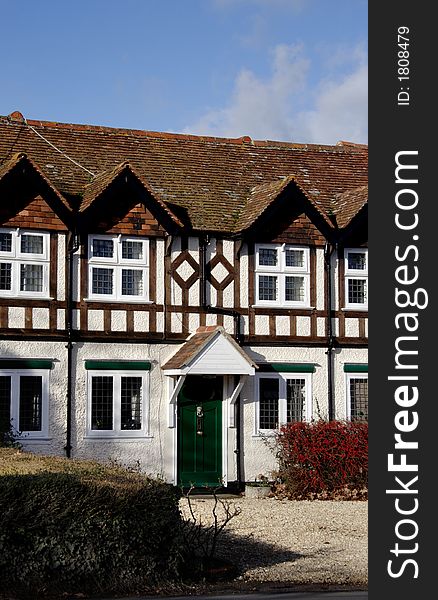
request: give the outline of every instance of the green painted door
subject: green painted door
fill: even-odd
[[[187,376],[178,398],[178,476],[179,484],[187,487],[191,485],[202,486],[218,486],[222,476],[222,408],[223,380],[221,376],[193,376]]]

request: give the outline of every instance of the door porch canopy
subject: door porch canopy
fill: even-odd
[[[210,327],[201,327],[192,335],[188,339],[162,367],[164,374],[176,378],[176,383],[170,394],[169,403],[169,427],[175,427],[175,407],[178,395],[187,375],[239,375],[239,380],[230,398],[231,406],[235,403],[247,376],[254,375],[257,366],[237,343],[220,325]],[[230,426],[234,426],[234,412],[233,409],[230,413]]]

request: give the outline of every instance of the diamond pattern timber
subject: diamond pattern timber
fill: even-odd
[[[234,280],[234,268],[222,254],[217,253],[209,263],[209,280],[215,289],[221,291],[225,290]]]
[[[179,255],[172,263],[171,268],[173,279],[181,289],[186,290],[190,289],[199,278],[199,266],[188,250],[183,250]],[[185,279],[180,275],[179,271],[183,272],[183,275],[188,265],[193,271],[189,277]]]

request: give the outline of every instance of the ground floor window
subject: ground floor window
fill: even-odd
[[[307,373],[261,373],[256,376],[256,432],[271,431],[278,429],[283,424],[291,422],[310,420],[312,415],[311,400],[311,375]]]
[[[0,372],[0,431],[6,431],[10,427],[25,438],[31,438],[46,437],[48,433],[48,370],[2,370]]]
[[[353,421],[368,421],[368,373],[347,373],[347,417]]]
[[[99,371],[88,371],[88,434],[92,436],[114,436],[129,437],[146,435],[148,426],[147,414],[148,410],[147,393],[148,374],[140,371],[117,372]]]

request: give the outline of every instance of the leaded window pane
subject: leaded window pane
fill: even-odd
[[[359,270],[366,270],[366,253],[353,252],[355,253],[348,253],[348,269]]]
[[[137,430],[141,429],[142,421],[142,405],[142,377],[121,377],[121,430]]]
[[[20,384],[19,431],[41,431],[42,427],[42,376],[20,376]]]
[[[273,301],[277,300],[277,276],[259,275],[259,300],[268,300]]]
[[[102,268],[94,267],[92,270],[92,294],[105,294],[109,295],[113,294],[113,269],[109,268]]]
[[[295,267],[302,268],[305,266],[304,259],[304,251],[302,250],[292,249],[286,248],[285,253],[285,259],[287,267]]]
[[[287,401],[287,422],[295,422],[304,420],[305,400],[305,379],[287,379],[286,383]]]
[[[11,263],[0,263],[0,290],[11,290],[12,280],[12,267]]]
[[[304,283],[304,277],[290,276],[285,276],[285,301],[304,302],[304,294],[305,290]]]
[[[11,421],[11,376],[0,376],[0,434],[9,430]]]
[[[259,248],[259,266],[277,266],[278,260],[277,249],[273,248]]]
[[[143,272],[139,270],[134,270],[122,269],[122,295],[137,296],[141,296],[143,293]]]
[[[351,413],[351,420],[356,421],[368,421],[368,378],[350,378],[350,391]]]
[[[348,302],[354,304],[364,304],[366,301],[366,279],[350,278],[348,280]]]
[[[4,232],[0,232],[0,251],[3,252],[11,252],[12,250],[12,234],[10,233]]]
[[[112,239],[93,239],[92,245],[92,249],[93,257],[97,257],[112,258],[114,254],[114,244]]]
[[[278,427],[279,419],[279,380],[272,378],[260,378],[259,383],[259,423],[260,429],[275,429]]]
[[[122,258],[132,260],[139,260],[143,258],[143,244],[142,242],[127,240],[122,240]]]
[[[92,430],[113,430],[113,377],[109,376],[97,376],[92,378],[92,393],[91,426]]]
[[[20,291],[29,292],[43,292],[43,265],[24,264],[20,264]]]
[[[43,254],[44,249],[43,248],[44,244],[43,243],[44,241],[42,235],[38,235],[23,234],[21,237],[21,253],[39,254]]]

